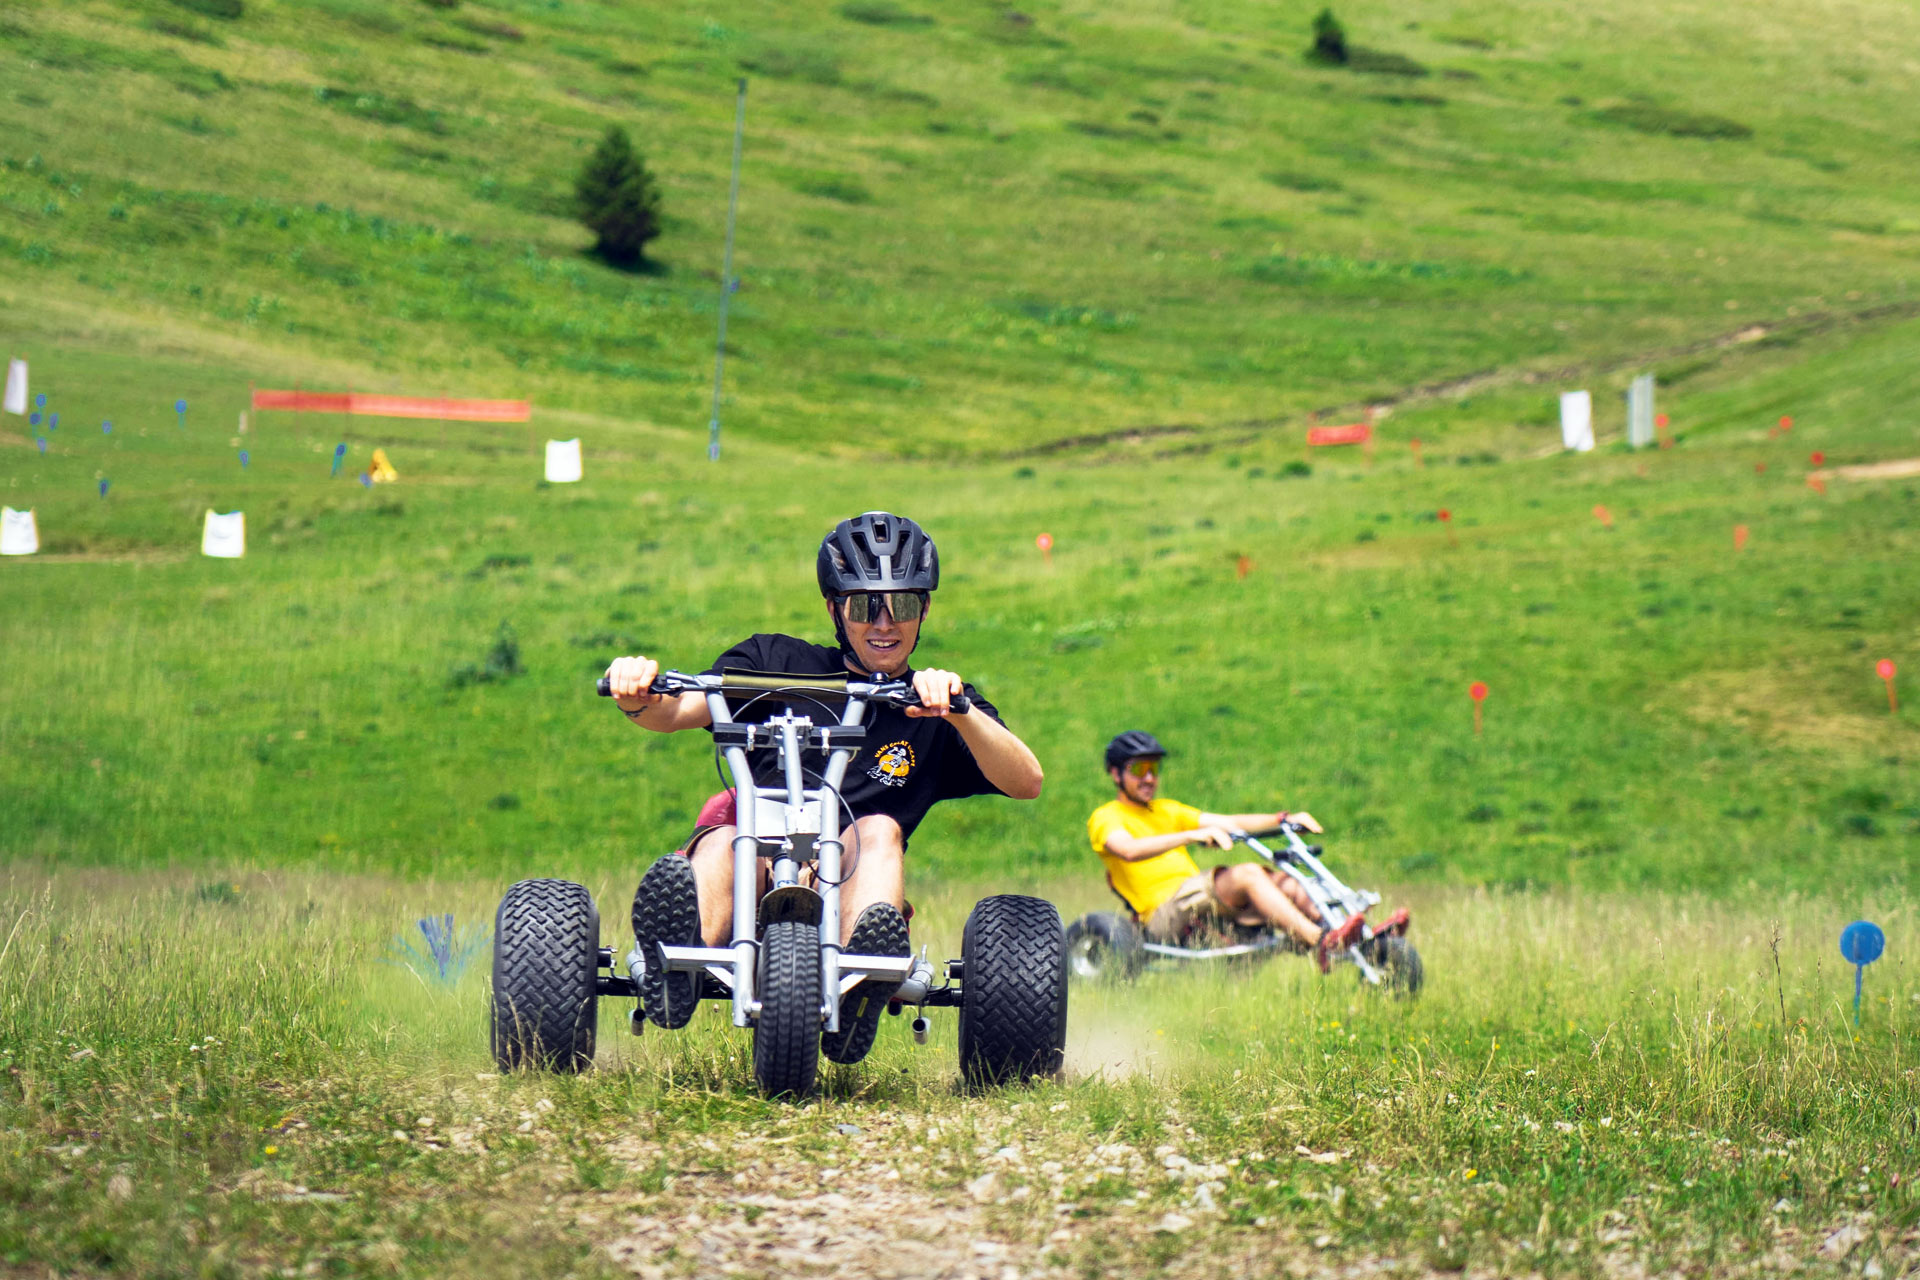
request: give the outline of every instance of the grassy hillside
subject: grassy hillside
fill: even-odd
[[[337,422],[266,414],[249,434],[137,415],[115,429],[62,425],[44,456],[17,436],[2,456],[9,504],[36,507],[48,554],[6,563],[0,846],[15,855],[137,863],[211,859],[510,876],[536,870],[624,878],[679,837],[715,777],[703,734],[667,739],[632,729],[590,690],[611,655],[641,650],[692,668],[755,629],[826,634],[809,567],[820,531],[843,513],[879,505],[913,512],[940,537],[947,573],[921,654],[978,680],[1039,752],[1051,779],[1036,805],[975,801],[939,811],[915,844],[916,876],[1050,880],[1083,873],[1087,902],[1102,897],[1080,829],[1102,792],[1096,751],[1118,728],[1146,724],[1175,746],[1169,792],[1226,807],[1309,805],[1332,826],[1340,853],[1379,880],[1841,889],[1866,881],[1911,888],[1920,859],[1920,803],[1911,778],[1917,598],[1905,576],[1920,525],[1914,478],[1849,478],[1834,468],[1913,456],[1919,391],[1912,320],[1886,331],[1831,329],[1707,357],[1668,404],[1683,432],[1672,450],[1537,456],[1532,427],[1481,436],[1471,451],[1314,457],[1271,438],[1133,462],[1141,448],[966,468],[883,461],[853,469],[780,445],[744,444],[717,468],[661,431],[587,419],[588,480],[549,488],[519,426],[440,443],[435,423],[387,424],[379,434],[403,474],[390,489],[355,484],[373,438],[357,434],[341,477],[328,477]],[[41,366],[67,421],[85,423],[220,383],[222,369],[77,352]],[[202,512],[245,510],[252,550],[238,563],[195,555]],[[1896,657],[1907,702],[1891,716],[1872,663]],[[523,674],[484,679],[507,625]],[[1473,737],[1465,688],[1489,681],[1486,733]],[[1804,483],[1811,451],[1826,455],[1824,496]],[[1058,541],[1050,563],[1031,542],[1044,529]]]
[[[751,77],[729,420],[738,438],[860,454],[991,455],[1122,427],[1274,421],[1488,370],[1596,368],[1765,322],[1907,300],[1919,238],[1911,59],[1920,19],[1899,0],[1865,0],[1818,13],[1793,4],[1356,3],[1339,6],[1366,71],[1305,62],[1311,4],[755,4],[708,12],[556,0],[434,6],[369,0],[248,0],[237,20],[203,16],[223,6],[162,0],[14,3],[0,11],[0,282],[11,346],[45,358],[79,340],[161,354],[218,352],[231,379],[213,398],[230,414],[242,380],[506,396],[697,433],[705,421],[735,75]],[[588,236],[565,215],[571,173],[609,122],[629,126],[664,181],[671,218],[656,274],[624,275],[581,255]],[[1485,429],[1541,420],[1539,400],[1468,407],[1442,425]]]
[[[432,6],[407,0],[0,0],[0,329],[60,426],[0,418],[0,502],[36,511],[45,551],[0,562],[0,1271],[9,1275],[692,1276],[739,1274],[1157,1275],[1911,1276],[1916,1253],[1913,893],[1920,885],[1919,334],[1914,9],[1904,4],[1343,2],[1355,67],[1303,61],[1313,3],[758,3],[705,13],[559,0]],[[952,1019],[920,1050],[891,1019],[874,1055],[797,1107],[751,1097],[748,1042],[711,1009],[684,1032],[631,1039],[608,1004],[596,1071],[566,1079],[491,1070],[479,964],[448,984],[399,954],[423,914],[453,912],[471,940],[510,879],[548,873],[587,883],[617,947],[632,884],[716,784],[705,737],[641,733],[590,692],[609,657],[639,650],[691,668],[755,629],[826,635],[810,558],[829,521],[877,505],[914,513],[939,537],[946,572],[921,653],[978,681],[1047,767],[1043,798],[943,805],[913,841],[914,942],[949,957],[975,897],[1025,888],[1075,913],[1109,903],[1083,835],[1108,735],[1147,726],[1172,745],[1165,791],[1219,809],[1310,806],[1337,869],[1411,907],[1429,982],[1419,1002],[1378,1000],[1295,959],[1074,990],[1063,1078],[989,1093],[956,1090]],[[589,258],[563,203],[572,170],[609,121],[628,125],[666,183],[671,220],[653,272],[622,275]],[[534,398],[530,427],[238,414],[249,382]],[[752,77],[725,459],[702,453],[734,76]],[[1657,371],[1671,448],[1627,452],[1616,393],[1641,369]],[[1377,453],[1306,451],[1309,412],[1384,407]],[[1855,1025],[1832,937],[1858,915],[1887,928]],[[1560,453],[1554,394],[1593,390],[1602,448]],[[246,512],[244,560],[195,554],[206,510]],[[583,438],[585,482],[541,483],[540,440]],[[379,445],[402,473],[393,487],[355,482]],[[1492,686],[1476,736],[1466,689]],[[1897,660],[1897,714],[1874,673]]]

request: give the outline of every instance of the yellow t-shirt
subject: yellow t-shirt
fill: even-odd
[[[1120,797],[1096,809],[1088,819],[1088,832],[1092,847],[1108,870],[1113,886],[1143,921],[1175,894],[1181,884],[1200,871],[1184,845],[1147,859],[1128,862],[1106,851],[1107,838],[1119,831],[1136,838],[1193,830],[1201,825],[1201,811],[1171,799],[1156,797],[1148,807]]]

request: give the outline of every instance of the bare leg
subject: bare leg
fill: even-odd
[[[689,853],[698,893],[703,941],[710,947],[724,946],[732,941],[733,840],[737,827],[725,824],[705,833]]]
[[[1283,893],[1311,920],[1319,916],[1319,908],[1296,877],[1279,870],[1269,870],[1265,873],[1278,885]]]
[[[869,815],[859,819],[843,832],[843,874],[846,878],[841,890],[841,943],[846,945],[862,909],[877,902],[887,902],[904,912],[904,853],[901,829],[895,819],[882,815]]]
[[[885,901],[904,911],[903,852],[900,827],[892,818],[870,814],[844,830],[843,874],[848,876],[841,890],[842,944],[846,943],[860,912],[871,903]],[[698,891],[703,938],[707,946],[725,946],[732,938],[733,839],[737,829],[732,826],[720,826],[706,833],[689,853]]]
[[[1251,907],[1270,923],[1281,926],[1293,937],[1310,948],[1318,944],[1322,931],[1274,881],[1265,869],[1255,864],[1245,863],[1232,866],[1218,874],[1215,883],[1216,893],[1223,905],[1236,912]]]

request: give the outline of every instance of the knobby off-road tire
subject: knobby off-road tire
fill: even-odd
[[[1139,926],[1132,920],[1116,913],[1100,912],[1082,917],[1067,928],[1065,938],[1067,965],[1070,976],[1083,981],[1132,981],[1144,966],[1147,955],[1143,948],[1144,938]]]
[[[1418,995],[1424,984],[1424,967],[1417,950],[1402,936],[1393,935],[1374,940],[1370,960],[1383,970],[1382,990],[1396,999],[1410,999]]]
[[[816,1079],[822,1032],[821,961],[818,925],[788,921],[767,925],[761,941],[757,992],[760,1008],[753,1035],[755,1077],[763,1092],[770,1097],[802,1098],[812,1090]]]
[[[1064,932],[1058,910],[1048,901],[1025,896],[1003,895],[981,900],[969,917],[962,938],[962,1000],[959,1018],[959,1055],[963,1079],[970,1085],[988,1085],[1058,1073],[1063,1062],[1068,1008],[1068,975]]]
[[[503,898],[496,914],[492,976],[491,1041],[495,1061],[503,1071],[527,1068],[577,1074],[591,1066],[596,1047],[599,919],[595,901],[582,885],[555,879],[531,879],[514,883]]]

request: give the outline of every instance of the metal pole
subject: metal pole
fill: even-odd
[[[721,402],[725,339],[729,299],[733,290],[732,261],[739,181],[747,79],[741,78],[738,82],[736,121],[728,213],[720,297],[714,385],[710,420],[709,461],[717,461],[720,455]]]

